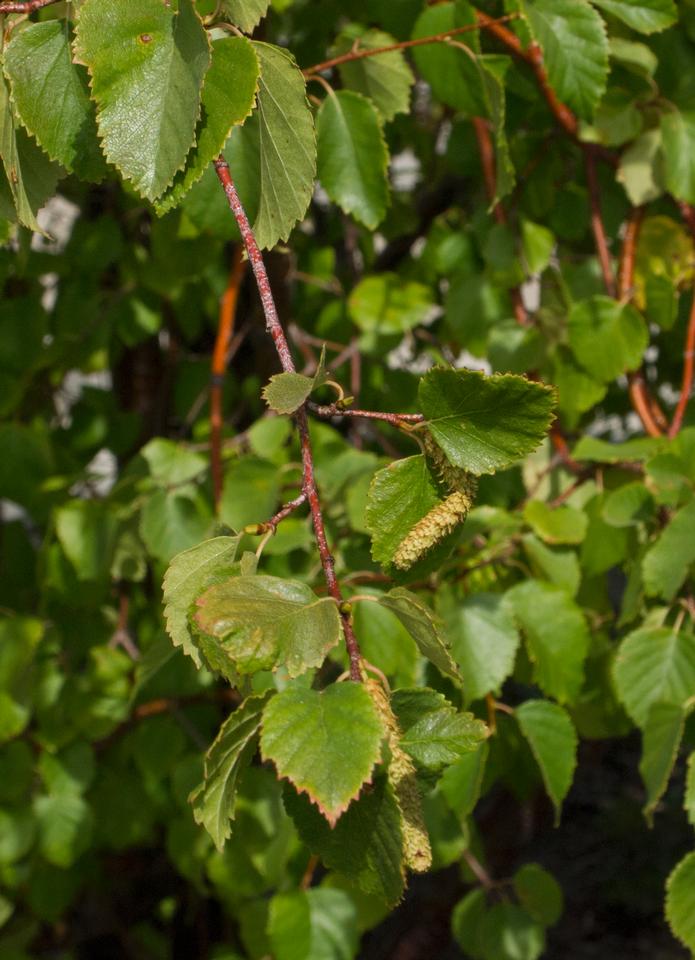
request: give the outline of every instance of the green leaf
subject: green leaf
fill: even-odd
[[[524,256],[530,273],[534,274],[542,272],[548,265],[556,242],[554,234],[546,226],[524,219],[521,225]]]
[[[651,49],[644,43],[636,42],[619,37],[609,37],[609,54],[612,59],[638,74],[648,77],[654,76],[658,65],[658,59]],[[664,0],[669,4],[671,0]],[[663,0],[654,0],[658,3]]]
[[[73,500],[56,511],[55,518],[56,531],[61,544],[80,580],[89,581],[108,579],[115,540],[117,521],[113,511],[108,510],[103,502],[96,500]]]
[[[13,810],[4,808],[0,810],[0,864],[7,865],[22,859],[30,850],[35,840],[37,824],[31,810],[25,807],[19,807]]]
[[[550,582],[564,589],[571,597],[575,596],[579,588],[582,576],[579,560],[576,552],[571,549],[559,549],[547,546],[531,533],[522,537],[523,547],[532,564],[532,573],[536,567],[541,575],[540,579],[546,579]]]
[[[290,687],[275,696],[265,708],[261,733],[261,752],[264,759],[273,761],[280,777],[289,779],[298,791],[305,792],[330,824],[334,825],[372,776],[374,768],[380,758],[384,729],[371,697],[363,685],[348,681],[333,684],[322,691]]]
[[[378,603],[395,614],[411,636],[422,654],[428,659],[443,673],[455,679],[460,680],[458,669],[452,658],[447,641],[442,632],[442,624],[432,611],[414,594],[403,588],[397,587],[378,598]]]
[[[582,119],[590,120],[604,92],[608,75],[608,44],[605,26],[602,19],[586,0],[534,0],[523,4],[532,33],[543,51],[543,58],[550,84],[561,102],[573,109]]]
[[[292,678],[322,664],[328,651],[338,643],[342,630],[337,604],[332,597],[318,598],[308,586],[297,581],[268,576],[235,576],[212,586],[196,600],[195,622],[198,627],[212,642],[221,657],[229,661],[242,674],[284,666]]]
[[[209,502],[202,492],[194,487],[179,487],[174,493],[163,489],[157,490],[147,501],[141,511],[139,531],[143,541],[151,555],[167,564],[176,554],[193,546],[203,540],[209,532],[212,520]]]
[[[69,793],[63,794],[38,796],[34,802],[34,807],[39,823],[39,845],[43,856],[50,864],[67,869],[90,846],[93,817],[91,809],[79,794]]]
[[[475,751],[463,755],[445,770],[439,782],[438,787],[451,809],[463,823],[473,811],[481,793],[489,751],[489,744],[487,741],[480,744]]]
[[[158,214],[162,214],[178,205],[194,184],[202,177],[210,163],[220,154],[234,127],[244,122],[253,109],[257,93],[260,67],[257,55],[250,41],[241,37],[225,37],[212,44],[212,60],[204,80],[201,116],[196,133],[196,142],[188,156],[185,168],[177,173],[172,185],[155,205]]]
[[[266,13],[270,0],[221,0],[219,13],[246,33],[251,33]]]
[[[268,926],[268,934],[275,960],[351,960],[357,953],[359,938],[356,907],[351,897],[342,890],[325,887],[315,887],[310,889],[276,894],[270,902]]]
[[[594,4],[623,22],[636,31],[646,34],[657,32],[666,29],[677,20],[678,14],[675,3],[671,0],[591,0]]]
[[[688,758],[684,804],[688,820],[691,825],[695,826],[695,752],[692,752]]]
[[[682,707],[695,695],[695,636],[665,627],[644,627],[631,632],[621,643],[614,664],[614,677],[618,696],[636,725],[642,727],[646,724],[650,708],[655,703],[659,702]]]
[[[247,524],[264,522],[273,515],[280,501],[282,477],[276,464],[251,457],[243,457],[228,466],[225,472],[224,485],[219,507],[220,520],[233,529],[240,530]]]
[[[467,47],[466,51],[455,45],[437,43],[418,46],[413,49],[413,54],[418,71],[430,86],[435,97],[443,103],[470,116],[487,116],[487,107],[479,68],[473,50],[469,47],[470,35],[464,34],[454,40]],[[419,17],[413,30],[413,39],[436,35],[469,23],[475,23],[474,14],[469,4],[447,2],[427,7]]]
[[[562,702],[572,702],[577,698],[583,682],[584,664],[590,641],[588,629],[581,611],[564,590],[544,582],[529,580],[514,587],[507,595],[513,606],[515,614],[525,634],[530,658],[534,664],[534,678],[544,692]]]
[[[675,514],[644,557],[642,565],[643,576],[646,590],[649,595],[658,595],[669,601],[673,599],[683,583],[691,565],[695,560],[695,539],[693,532],[695,521],[695,499]]]
[[[516,709],[515,714],[522,732],[528,742],[540,768],[546,789],[554,804],[556,825],[559,821],[563,801],[572,783],[575,768],[578,738],[570,717],[561,706],[546,700],[529,700]]]
[[[482,939],[482,924],[487,911],[487,900],[485,891],[480,887],[470,891],[455,905],[451,919],[452,933],[455,940],[472,960],[485,960],[486,956],[483,952]]]
[[[622,154],[616,179],[623,184],[629,199],[634,206],[639,206],[658,198],[664,192],[662,144],[662,133],[658,127],[647,131],[637,138]]]
[[[602,516],[605,521],[612,526],[619,527],[635,526],[650,520],[654,511],[654,502],[651,495],[642,482],[636,481],[624,485],[606,495],[602,510]]]
[[[588,521],[586,515],[581,511],[567,505],[563,505],[554,508],[539,500],[528,500],[524,509],[524,517],[538,535],[546,542],[552,544],[578,544],[585,538]]]
[[[273,411],[279,414],[292,414],[307,400],[313,390],[325,383],[328,376],[325,366],[325,346],[322,351],[316,373],[311,377],[292,372],[285,372],[273,375],[262,391],[262,397]]]
[[[665,443],[657,438],[645,437],[640,437],[620,443],[612,443],[588,435],[582,437],[572,451],[573,458],[580,460],[588,460],[603,463],[619,463],[625,461],[642,461],[647,460],[655,454]]]
[[[642,731],[642,754],[639,766],[640,773],[647,792],[647,801],[643,810],[648,822],[652,826],[654,812],[668,784],[676,760],[684,729],[685,716],[683,708],[669,703],[656,702],[650,706]]]
[[[481,924],[481,938],[485,960],[538,960],[543,954],[545,947],[545,932],[542,926],[534,921],[525,910],[512,903],[498,903],[491,907],[484,917]]]
[[[459,713],[442,694],[428,688],[415,688],[395,691],[391,698],[391,705],[402,733],[400,745],[412,758],[419,768],[430,773],[436,773],[459,760],[461,756],[475,751],[488,734],[485,724],[470,713]]]
[[[161,436],[150,441],[141,449],[140,453],[146,461],[152,478],[159,484],[166,487],[173,487],[194,479],[208,467],[208,461],[206,457],[189,449],[183,444],[178,444]]]
[[[416,524],[443,499],[438,484],[425,457],[419,455],[392,462],[389,466],[376,472],[369,489],[365,514],[365,524],[372,538],[371,558],[389,568],[398,548]],[[453,539],[457,535],[455,531],[435,549],[428,559],[434,564],[444,559],[450,550]],[[419,565],[411,569],[409,574],[418,569]]]
[[[60,167],[50,161],[22,129],[17,127],[11,107],[9,91],[4,77],[0,77],[0,149],[5,175],[4,184],[0,182],[0,200],[6,194],[20,224],[35,232],[43,233],[36,219],[37,212],[53,194],[61,172]],[[6,218],[11,215],[9,210],[3,214]]]
[[[512,374],[497,374],[487,377],[478,371],[434,368],[420,380],[419,398],[422,411],[427,419],[430,432],[451,463],[477,475],[494,472],[508,466],[532,451],[541,443],[551,423],[554,392],[551,388]]]
[[[387,173],[389,157],[379,114],[369,100],[354,91],[339,91],[328,95],[323,101],[317,115],[317,146],[318,176],[329,197],[347,213],[370,229],[375,229],[384,218],[389,199]]]
[[[408,113],[410,106],[410,89],[414,81],[414,77],[402,51],[394,51],[341,64],[338,68],[343,87],[362,94],[371,100],[385,121],[390,121],[399,113]],[[373,29],[367,30],[359,24],[350,24],[338,36],[335,47],[335,56],[350,52],[357,41],[360,50],[380,49],[396,44],[395,38],[386,33]]]
[[[167,631],[174,645],[182,647],[184,652],[193,659],[197,666],[201,667],[201,660],[188,618],[196,600],[206,588],[232,572],[240,538],[224,536],[208,540],[175,556],[168,567],[163,583],[164,613]]]
[[[330,826],[307,797],[289,788],[285,792],[285,805],[295,824],[302,840],[309,849],[320,857],[324,865],[345,875],[366,893],[376,895],[390,904],[396,903],[402,895],[405,875],[401,821],[402,815],[391,785],[386,775],[376,774],[371,788],[353,802],[334,827]]]
[[[56,19],[47,22],[31,24],[24,30],[13,32],[11,41],[5,51],[4,71],[11,84],[13,102],[21,121],[52,160],[86,180],[100,181],[108,171],[98,144],[95,108],[89,97],[87,74],[83,67],[73,64],[67,24]],[[47,89],[60,92],[58,99],[44,95]]]
[[[265,43],[253,42],[261,70],[256,109],[243,126],[234,129],[224,152],[237,182],[240,177],[248,184],[247,190],[254,195],[251,203],[245,200],[244,191],[240,189],[258,243],[261,248],[269,248],[287,239],[296,222],[304,217],[312,194],[316,167],[316,148],[313,118],[307,103],[304,79],[291,55],[281,48]]]
[[[563,898],[562,889],[551,873],[536,863],[527,863],[517,870],[512,879],[514,890],[521,904],[528,913],[532,919],[546,927],[555,925],[563,914]]]
[[[351,319],[364,334],[360,341],[363,349],[372,350],[376,347],[379,337],[393,337],[398,336],[424,323],[433,316],[436,308],[432,291],[423,284],[411,281],[405,281],[398,275],[391,272],[364,278],[352,291],[348,299],[348,311]]]
[[[191,795],[190,800],[193,804],[195,822],[203,825],[213,839],[218,850],[222,850],[231,833],[230,821],[234,819],[236,792],[239,776],[251,759],[256,749],[263,710],[272,695],[272,690],[260,696],[248,698],[224,722],[205,756],[204,781]]]
[[[183,168],[187,156],[195,140],[196,125],[200,116],[201,88],[210,60],[208,36],[190,0],[179,0],[177,13],[157,0],[142,0],[136,4],[124,4],[116,0],[84,0],[77,25],[76,56],[90,70],[92,95],[97,104],[97,123],[105,156],[144,198],[155,200],[170,186],[176,173]]]
[[[506,678],[511,674],[520,638],[508,603],[498,594],[486,593],[466,597],[462,602],[458,601],[446,604],[443,609],[452,655],[460,669],[466,696],[469,701],[480,699],[488,693],[499,689]]]
[[[505,128],[506,118],[506,99],[505,76],[511,64],[510,58],[492,53],[478,57],[478,63],[481,68],[481,77],[495,142],[495,194],[491,201],[491,205],[504,198],[513,190],[516,180],[516,175],[510,152]]]
[[[570,345],[579,363],[596,379],[607,382],[616,378],[628,370],[634,370],[641,364],[643,355],[649,341],[648,329],[640,313],[629,304],[622,305],[614,299],[603,296],[595,296],[590,299],[574,304],[570,311],[568,325]]]
[[[695,952],[695,852],[691,852],[684,857],[671,873],[666,883],[666,900],[665,909],[668,922],[675,936],[691,951]]]
[[[676,109],[671,109],[661,115],[661,130],[663,146],[664,170],[665,187],[678,199],[690,203],[695,203],[695,171],[690,159],[695,148],[695,111],[680,111]]]

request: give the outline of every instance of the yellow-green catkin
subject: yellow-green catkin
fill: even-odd
[[[387,693],[378,681],[369,679],[366,684],[385,726],[391,756],[388,768],[388,777],[401,813],[401,828],[403,840],[403,858],[405,866],[415,872],[426,872],[432,865],[432,854],[428,835],[424,820],[421,797],[416,779],[415,768],[411,759],[400,746],[401,732],[396,718],[392,711]]]
[[[411,567],[454,530],[456,526],[464,522],[472,506],[477,488],[477,478],[463,469],[453,466],[427,431],[422,438],[425,453],[437,472],[441,481],[450,491],[449,495],[419,520],[399,545],[394,553],[393,562],[398,569],[407,570]]]

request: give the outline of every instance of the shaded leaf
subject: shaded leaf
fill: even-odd
[[[317,150],[318,176],[329,197],[345,211],[370,229],[375,229],[385,215],[388,202],[388,183],[387,178],[388,152],[379,115],[372,103],[360,94],[352,91],[339,91],[326,96],[317,114]]]
[[[643,355],[649,341],[648,331],[644,319],[634,307],[604,296],[595,296],[590,299],[574,304],[570,311],[568,322],[570,345],[579,363],[596,379],[606,381],[614,379],[627,370],[634,370],[641,364]]]
[[[525,910],[515,904],[507,903],[498,903],[491,907],[481,922],[481,939],[486,960],[536,960],[543,955],[545,947],[545,932],[542,926],[533,920]]]
[[[470,713],[459,713],[443,695],[427,688],[396,690],[391,698],[391,705],[401,731],[400,745],[412,758],[420,769],[435,773],[457,761],[461,756],[475,751],[488,734],[485,724]]]
[[[87,70],[73,62],[67,25],[57,19],[45,22],[30,24],[25,30],[13,32],[11,41],[5,50],[4,71],[11,83],[13,101],[21,121],[51,159],[84,179],[98,181],[106,174],[107,168],[98,143],[95,108],[89,97]],[[47,88],[60,92],[60,97],[46,97]]]
[[[670,26],[676,21],[678,15],[674,0],[591,0],[594,4],[625,23],[634,30],[647,34],[663,30]]]
[[[291,678],[297,677],[311,667],[320,666],[329,650],[337,644],[341,635],[341,625],[337,604],[332,597],[319,598],[308,586],[300,582],[269,576],[241,575],[215,584],[196,599],[195,622],[198,627],[216,646],[221,657],[230,661],[241,674],[284,666]]]
[[[512,672],[516,653],[520,639],[509,605],[502,596],[492,593],[472,595],[460,601],[445,604],[443,613],[451,646],[451,652],[460,669],[466,696],[469,701],[476,700],[497,689]]]
[[[201,667],[201,660],[189,622],[189,614],[194,607],[195,601],[207,587],[232,573],[240,537],[224,536],[205,541],[175,556],[168,567],[163,583],[164,613],[167,631],[174,645],[182,647],[184,652],[193,659],[197,666]]]
[[[526,637],[529,655],[534,664],[534,678],[544,692],[562,702],[574,702],[583,684],[584,664],[590,641],[588,629],[581,611],[563,589],[540,581],[529,580],[509,590],[507,595]]]
[[[269,691],[261,696],[247,698],[223,723],[214,741],[205,754],[204,780],[190,797],[196,822],[203,825],[213,839],[218,850],[222,850],[226,839],[231,835],[231,821],[234,817],[237,783],[240,774],[252,758],[257,746],[262,713],[273,692]]]
[[[619,698],[636,724],[641,727],[645,726],[652,704],[659,702],[682,708],[688,700],[695,695],[695,636],[665,627],[651,627],[647,626],[633,631],[621,642],[614,664],[614,678]]]
[[[642,570],[646,590],[649,595],[658,595],[669,601],[673,599],[683,583],[690,567],[695,561],[695,499],[675,514],[644,556]]]
[[[527,863],[517,870],[512,879],[513,886],[521,904],[533,919],[546,927],[552,926],[559,921],[563,911],[563,894],[560,886],[551,873],[536,863]]]
[[[275,960],[351,960],[356,955],[359,938],[356,907],[349,894],[339,889],[324,887],[316,887],[308,889],[276,894],[270,902],[268,926],[268,934]]]
[[[395,614],[411,636],[422,654],[434,664],[439,670],[457,680],[461,679],[458,670],[452,658],[448,643],[442,632],[442,624],[436,616],[416,595],[401,587],[397,587],[378,598],[378,603]]]
[[[338,68],[343,86],[362,94],[371,100],[386,122],[392,120],[397,113],[409,113],[410,101],[410,88],[414,82],[414,77],[402,51],[394,51],[341,64]],[[338,36],[335,47],[335,55],[341,55],[349,52],[357,40],[360,50],[380,49],[392,45],[396,42],[391,35],[375,29],[365,30],[360,24],[350,24]]]
[[[674,108],[663,113],[661,119],[661,128],[664,164],[664,179],[666,187],[677,199],[690,203],[695,203],[695,171],[690,160],[695,149],[695,110],[681,111]]]
[[[289,687],[275,696],[265,708],[261,733],[261,752],[264,759],[273,761],[280,777],[289,779],[298,791],[306,793],[332,826],[370,780],[381,753],[381,744],[385,731],[371,698],[363,685],[348,681],[333,684],[322,691]]]
[[[353,802],[334,827],[330,826],[307,797],[289,788],[285,792],[285,805],[295,824],[302,840],[311,851],[319,856],[326,867],[341,872],[366,893],[382,897],[389,905],[397,902],[402,895],[405,879],[400,809],[391,785],[385,774],[376,774],[370,789]]]
[[[36,219],[37,212],[53,194],[62,169],[56,164],[51,162],[22,129],[17,127],[11,108],[9,91],[4,77],[0,77],[0,150],[5,176],[4,182],[0,182],[0,201],[5,200],[10,208],[2,214],[9,219],[13,206],[18,222],[32,231],[43,233]]]
[[[420,380],[419,397],[421,408],[428,421],[429,430],[452,464],[477,475],[494,472],[507,466],[534,450],[541,442],[551,423],[554,392],[551,388],[512,374],[497,374],[487,377],[478,371],[434,368]]]
[[[654,812],[667,786],[675,763],[683,733],[685,717],[683,708],[669,703],[654,702],[650,707],[642,731],[642,754],[639,766],[640,773],[647,792],[647,801],[644,808],[645,817],[651,826]]]
[[[562,803],[571,785],[576,765],[576,755],[578,738],[570,717],[561,706],[546,700],[529,700],[516,709],[515,715],[524,734],[539,765],[546,789],[555,807],[555,821],[559,822]]]
[[[695,952],[695,852],[691,852],[684,857],[671,873],[667,881],[666,890],[666,917],[675,936],[690,950]]]
[[[528,500],[524,508],[524,517],[538,535],[546,542],[552,544],[579,544],[584,538],[588,523],[586,515],[581,511],[567,505],[562,505],[554,508],[539,500]]]
[[[247,33],[251,33],[265,14],[269,5],[269,0],[221,0],[220,7],[221,15]]]

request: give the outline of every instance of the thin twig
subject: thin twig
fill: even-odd
[[[634,275],[637,244],[639,233],[645,212],[641,206],[633,210],[625,230],[619,266],[617,295],[622,303],[631,301],[634,289]],[[640,418],[645,430],[650,436],[657,437],[664,435],[662,425],[666,421],[663,413],[649,392],[641,370],[628,373],[628,390],[631,403]]]
[[[244,528],[247,533],[254,535],[258,535],[269,532],[273,535],[282,521],[288,517],[297,509],[306,502],[307,498],[306,493],[302,492],[300,495],[287,503],[272,517],[268,520],[258,524],[252,524]]]
[[[616,284],[600,204],[600,193],[596,169],[595,153],[588,147],[584,152],[585,164],[591,211],[591,225],[603,277],[604,285],[609,296],[616,297]]]
[[[0,14],[11,13],[30,13],[59,2],[59,0],[24,0],[24,2],[11,2],[0,2]]]
[[[693,383],[695,350],[695,292],[694,290],[686,335],[685,346],[683,355],[684,361],[681,390],[680,395],[668,434],[672,438],[676,436],[680,430],[689,401]]]
[[[218,510],[222,492],[223,482],[221,448],[223,421],[222,407],[224,379],[230,342],[233,332],[238,295],[245,268],[241,246],[236,246],[232,258],[228,282],[220,303],[218,330],[211,363],[210,408],[210,425],[211,429],[210,442],[211,469],[215,509]]]
[[[335,417],[345,417],[360,418],[383,421],[399,427],[406,423],[419,423],[424,422],[425,417],[421,414],[394,413],[343,408],[337,404],[319,405],[309,400],[306,407],[318,417],[328,419]]]
[[[256,280],[266,322],[266,328],[273,340],[284,372],[295,372],[295,367],[284,331],[280,322],[262,255],[234,184],[229,166],[221,155],[214,163],[214,167],[240,231]],[[329,593],[340,606],[344,602],[340,586],[336,577],[334,560],[329,549],[315,475],[306,408],[302,405],[295,415],[302,453],[303,475],[302,488],[310,506],[316,541]],[[341,615],[346,646],[350,662],[350,674],[352,681],[361,681],[361,653],[352,625],[349,612],[341,610]]]
[[[490,202],[494,203],[493,214],[499,224],[507,224],[507,217],[503,206],[500,201],[495,202],[497,190],[497,181],[494,151],[488,122],[482,117],[473,117],[473,125],[477,140],[486,189]],[[523,303],[519,288],[515,286],[510,291],[514,313],[517,323],[522,326],[528,326],[529,318]]]
[[[128,627],[130,607],[130,599],[127,587],[123,582],[119,587],[119,612],[116,628],[109,641],[109,647],[114,648],[121,647],[133,661],[138,661],[141,656],[139,649],[135,643]]]
[[[458,35],[480,30],[482,25],[478,23],[453,28],[445,32],[421,38],[413,39],[378,48],[354,48],[349,52],[305,69],[303,73],[305,78],[344,63],[424,45],[429,45],[448,41],[452,37]],[[488,18],[493,23],[500,25],[520,17],[519,13],[511,13],[495,20]]]

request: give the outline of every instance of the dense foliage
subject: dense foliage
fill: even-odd
[[[622,956],[678,958],[695,951],[695,596],[695,421],[689,408],[695,347],[695,4],[670,0],[340,0],[1,0],[0,282],[0,957],[333,960],[446,956],[488,960]]]

